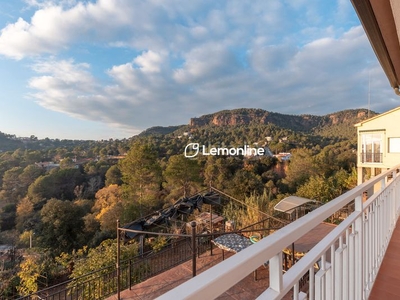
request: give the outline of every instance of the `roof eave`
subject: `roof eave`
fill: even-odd
[[[360,20],[372,47],[392,87],[395,91],[398,96],[399,94],[399,88],[400,84],[396,74],[392,59],[387,48],[381,29],[379,25],[372,6],[369,0],[351,0],[355,10]],[[390,6],[390,3],[386,1],[382,1],[381,4]],[[390,24],[394,26],[394,20]],[[390,16],[393,18],[393,15]]]

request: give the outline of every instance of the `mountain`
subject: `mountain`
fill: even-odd
[[[11,150],[14,150],[18,148],[22,148],[24,147],[24,143],[20,140],[16,139],[15,136],[10,135],[0,132],[0,152]]]
[[[367,118],[368,112],[366,109],[362,109],[346,110],[322,116],[308,115],[294,115],[282,114],[259,109],[250,109],[240,108],[242,109],[225,110],[195,118],[191,118],[189,124],[192,127],[200,127],[208,125],[221,126],[249,125],[264,124],[273,124],[280,127],[296,131],[308,132],[317,129],[327,126],[342,124],[346,124],[351,126]],[[370,112],[371,117],[378,113]]]
[[[369,114],[367,109],[357,109],[345,110],[328,114],[324,116],[308,115],[293,115],[270,112],[262,109],[242,108],[241,109],[225,110],[190,119],[187,125],[178,125],[165,127],[161,126],[156,126],[148,128],[133,138],[139,138],[157,135],[167,136],[168,135],[179,136],[185,134],[185,132],[194,132],[200,130],[208,130],[212,128],[223,131],[228,129],[233,130],[238,127],[270,126],[276,132],[279,128],[295,132],[315,135],[323,137],[346,139],[352,139],[356,137],[356,131],[354,124],[373,116],[378,115],[378,113],[370,111]],[[44,149],[62,147],[72,148],[94,142],[88,141],[66,140],[51,140],[47,139],[41,140],[32,137],[27,139],[17,138],[13,135],[7,134],[0,132],[0,152],[5,151],[14,150],[19,148],[32,149]],[[267,129],[265,133],[270,134]]]
[[[159,135],[159,134],[163,135],[171,133],[185,126],[186,125],[178,125],[176,126],[167,126],[169,127],[157,126],[151,127],[145,130],[138,135],[139,137],[153,135]]]
[[[142,132],[139,136],[149,136],[155,134],[168,134],[173,133],[179,135],[186,131],[191,131],[207,127],[225,127],[271,125],[296,132],[308,133],[323,136],[333,136],[343,138],[353,138],[356,133],[355,124],[368,118],[368,114],[371,118],[379,113],[370,111],[369,114],[367,109],[352,109],[331,113],[323,116],[309,115],[293,115],[270,112],[262,109],[242,108],[241,109],[225,110],[190,119],[188,125],[163,127],[159,126],[150,128]]]

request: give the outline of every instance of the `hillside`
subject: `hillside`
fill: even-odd
[[[14,136],[10,135],[0,132],[0,152],[12,150],[16,150],[15,149],[24,147],[24,145],[22,141],[18,140],[16,140]]]
[[[307,131],[319,125],[320,121],[320,117],[308,115],[297,116],[295,115],[288,115],[266,111],[261,109],[249,109],[241,108],[243,109],[225,110],[211,114],[205,115],[198,118],[194,118],[190,119],[189,125],[193,127],[199,127],[207,125],[224,126],[246,125],[267,124],[274,124],[280,127],[298,131]]]
[[[226,110],[190,119],[189,125],[193,127],[199,127],[207,125],[224,126],[244,125],[267,124],[273,124],[280,127],[297,131],[307,132],[329,126],[341,124],[353,125],[367,118],[368,111],[364,109],[346,110],[329,114],[324,116],[308,115],[290,115],[277,113],[259,109],[244,109]],[[371,112],[371,117],[378,113]]]
[[[294,115],[282,114],[259,109],[252,109],[240,108],[242,109],[225,110],[190,119],[188,125],[164,127],[159,126],[150,128],[142,132],[139,136],[148,136],[156,134],[173,134],[180,135],[185,131],[198,131],[207,128],[215,128],[222,127],[226,129],[246,126],[255,127],[253,126],[267,125],[295,132],[311,134],[326,137],[336,137],[342,139],[353,139],[356,135],[356,129],[353,125],[363,120],[367,119],[368,113],[367,109],[357,109],[347,110],[331,113],[324,116],[308,115]],[[378,114],[375,112],[370,112],[370,118]]]
[[[261,109],[252,109],[240,108],[242,109],[225,110],[190,119],[187,125],[164,126],[156,126],[148,128],[136,136],[132,137],[134,139],[155,136],[180,136],[187,132],[196,133],[202,135],[210,141],[210,134],[217,133],[216,139],[220,139],[221,134],[227,136],[231,130],[235,140],[243,140],[251,137],[253,141],[257,135],[260,137],[271,136],[277,138],[292,135],[295,133],[311,135],[330,139],[334,138],[339,140],[356,138],[356,131],[355,124],[367,118],[368,112],[366,109],[359,109],[347,110],[331,113],[324,116],[308,115],[291,115],[272,112]],[[18,139],[13,135],[0,132],[0,151],[12,151],[19,148],[32,149],[48,149],[62,147],[73,148],[77,146],[82,146],[86,147],[96,144],[103,145],[106,141],[97,142],[91,141],[35,139],[24,140]],[[375,112],[370,112],[370,118],[378,114]],[[130,140],[124,140],[126,146]],[[249,137],[249,131],[254,132]]]
[[[186,125],[178,125],[176,126],[167,126],[169,127],[157,126],[151,127],[145,130],[138,135],[139,136],[143,136],[156,135],[160,134],[163,135],[171,133],[185,126]]]

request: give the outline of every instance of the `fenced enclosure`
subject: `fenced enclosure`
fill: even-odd
[[[189,234],[184,234],[168,233],[168,229],[158,226],[163,232],[148,232],[141,230],[130,230],[125,227],[121,228],[117,225],[118,236],[117,240],[118,244],[126,240],[125,234],[130,231],[136,234],[139,244],[140,254],[132,259],[120,260],[117,256],[117,264],[99,269],[84,275],[41,290],[30,295],[21,297],[16,296],[12,299],[28,300],[35,299],[63,300],[82,299],[103,299],[119,292],[174,267],[190,260],[194,261],[193,270],[193,277],[196,272],[195,260],[197,256],[209,250],[212,256],[212,239],[224,234],[228,231],[249,237],[256,233],[265,236],[286,225],[288,222],[259,211],[254,207],[249,209],[257,215],[254,222],[239,229],[233,228],[225,228],[226,218],[221,217],[223,227],[217,227],[214,223],[213,215],[221,216],[224,206],[230,202],[240,206],[246,204],[216,189],[211,189],[224,197],[216,207],[209,206],[209,213],[204,212],[196,217],[197,225],[201,225],[198,220],[201,215],[205,214],[209,216],[202,219],[203,224]],[[146,235],[147,239],[152,236],[168,237],[169,242],[158,251],[147,251],[142,242]],[[181,222],[186,225],[186,233],[190,231],[190,222]],[[139,239],[141,235],[143,239]]]
[[[126,289],[134,285],[191,259],[193,255],[192,244],[191,238],[185,237],[173,241],[161,250],[157,252],[148,252],[131,259],[120,261],[120,289]],[[14,298],[20,300],[42,299],[51,300],[95,299],[103,299],[117,293],[118,282],[117,269],[115,264],[95,271],[82,276],[42,290],[28,296]],[[196,255],[199,255],[207,251],[210,247],[210,237],[204,236],[200,236],[196,238]]]

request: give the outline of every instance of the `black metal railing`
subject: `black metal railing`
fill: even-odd
[[[120,288],[125,289],[130,288],[134,285],[187,261],[191,259],[193,254],[191,242],[191,238],[182,238],[180,239],[171,241],[165,248],[155,253],[150,251],[134,258],[126,260],[120,262]],[[22,300],[44,299],[49,300],[99,299],[103,299],[109,296],[114,295],[117,291],[117,273],[116,266],[112,265],[89,273],[82,276],[42,290],[28,296],[20,297],[15,299]],[[200,236],[196,238],[197,250],[196,250],[198,256],[210,249],[210,237]]]
[[[134,285],[183,263],[192,260],[196,261],[193,256],[199,256],[209,250],[212,252],[212,246],[211,239],[229,232],[214,233],[195,235],[195,251],[193,251],[193,236],[153,233],[157,235],[174,236],[164,248],[157,252],[150,251],[142,254],[130,259],[119,261],[119,271],[116,265],[105,267],[84,275],[41,290],[28,296],[13,298],[20,300],[31,300],[35,299],[58,300],[101,299],[114,295],[119,291],[130,288]],[[236,233],[250,235],[254,232],[258,232],[264,236],[269,234],[271,230],[275,230],[283,227],[286,223],[274,218],[269,217],[235,232]]]
[[[360,156],[361,158],[361,162],[364,163],[382,163],[383,161],[383,153],[370,153],[362,152]]]

